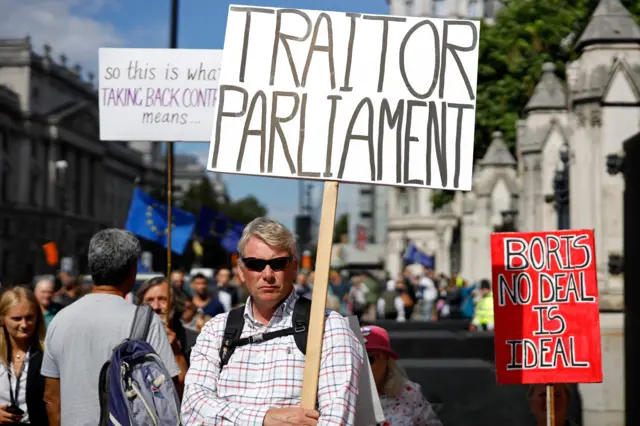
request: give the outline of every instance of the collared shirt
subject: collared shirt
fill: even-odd
[[[298,349],[291,335],[236,348],[227,365],[220,371],[219,353],[228,314],[222,314],[212,319],[204,326],[192,351],[190,368],[185,378],[185,389],[182,406],[182,418],[184,426],[203,425],[261,425],[269,408],[298,407],[301,401],[305,357]],[[359,373],[363,362],[364,350],[344,318],[336,312],[327,311],[322,349],[317,398],[317,409],[320,413],[318,425],[354,425]],[[244,314],[245,322],[242,337],[288,328],[292,326],[293,307],[299,296],[293,291],[274,313],[268,325],[261,324],[253,316],[251,297],[247,302]]]
[[[0,405],[6,406],[12,404],[10,393],[14,392],[15,404],[25,412],[19,423],[29,423],[29,415],[27,405],[27,380],[29,365],[29,354],[27,354],[23,364],[20,376],[17,395],[15,395],[17,375],[12,362],[9,368],[3,365],[0,365]]]

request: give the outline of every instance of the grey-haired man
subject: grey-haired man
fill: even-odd
[[[50,426],[96,426],[99,422],[98,380],[101,367],[111,357],[112,349],[128,337],[136,307],[123,299],[134,286],[141,249],[138,239],[131,233],[118,229],[106,229],[95,234],[90,241],[88,256],[89,269],[94,283],[94,291],[59,312],[48,327],[41,373],[45,378],[45,398]],[[154,315],[147,340],[161,358],[173,378],[180,374],[163,325],[159,317]]]

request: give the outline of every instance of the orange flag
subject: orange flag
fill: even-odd
[[[57,247],[55,242],[49,242],[45,244],[44,243],[43,247],[46,257],[48,265],[53,266],[57,265],[59,262],[59,256]]]

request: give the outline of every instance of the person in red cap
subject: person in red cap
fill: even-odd
[[[391,348],[389,335],[385,329],[377,326],[363,326],[361,330],[365,342],[365,346],[378,392],[381,404],[386,421],[382,426],[442,426],[441,422],[434,411],[431,405],[422,394],[420,385],[409,380],[396,361],[399,357]]]

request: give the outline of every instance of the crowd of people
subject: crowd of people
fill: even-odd
[[[280,223],[260,217],[247,225],[238,248],[241,257],[236,267],[218,269],[213,284],[201,273],[188,277],[181,271],[153,278],[135,288],[138,259],[141,254],[140,242],[131,233],[117,229],[100,230],[90,241],[88,254],[91,284],[61,272],[59,291],[53,278],[40,278],[33,285],[4,288],[0,300],[0,410],[0,424],[65,425],[100,425],[99,373],[118,345],[130,335],[137,305],[149,305],[155,313],[146,338],[170,375],[180,402],[183,425],[355,425],[359,378],[367,364],[371,369],[385,417],[384,425],[442,425],[430,403],[424,398],[419,384],[412,382],[398,363],[387,332],[379,326],[367,325],[361,329],[366,344],[362,345],[343,317],[354,313],[364,319],[427,320],[470,317],[473,328],[492,328],[492,313],[485,312],[484,300],[492,300],[488,282],[472,285],[457,277],[450,279],[409,268],[396,280],[380,280],[363,273],[347,277],[336,271],[330,271],[329,299],[322,348],[316,409],[300,409],[305,353],[297,338],[300,323],[296,317],[312,293],[314,272],[299,271],[294,235]],[[539,405],[539,391],[533,388],[529,394],[533,409]]]
[[[327,307],[344,315],[357,315],[361,320],[372,322],[377,320],[414,321],[435,321],[443,319],[466,319],[471,321],[471,330],[493,330],[493,308],[491,286],[489,280],[482,280],[476,283],[463,279],[459,274],[449,277],[418,265],[408,265],[394,280],[388,273],[381,277],[376,272],[363,272],[351,274],[345,271],[332,270],[329,275],[329,290]],[[311,296],[315,272],[300,271],[297,276],[295,285],[296,291],[300,296]]]

